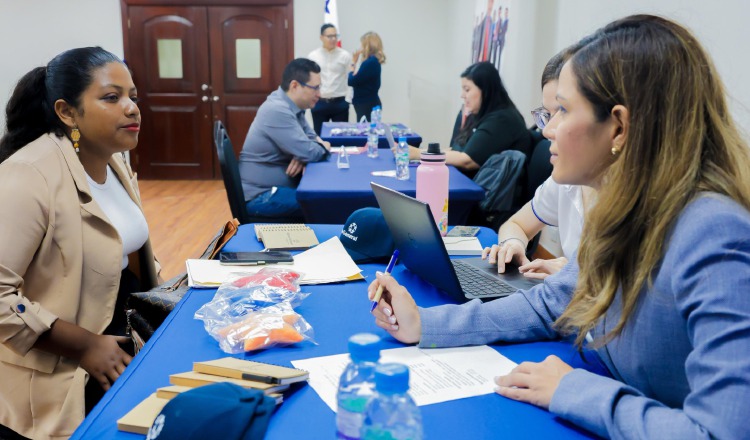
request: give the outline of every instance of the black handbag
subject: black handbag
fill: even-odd
[[[131,293],[127,301],[126,314],[128,321],[128,331],[134,343],[136,353],[140,350],[162,323],[188,290],[187,274],[183,273],[147,291]],[[214,259],[230,238],[236,234],[239,223],[235,218],[224,226],[213,238],[199,258],[204,259]]]

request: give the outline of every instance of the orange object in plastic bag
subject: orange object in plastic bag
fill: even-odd
[[[293,327],[285,322],[281,328],[270,330],[268,335],[245,339],[244,346],[244,351],[250,351],[259,349],[274,344],[288,344],[300,342],[305,338]]]

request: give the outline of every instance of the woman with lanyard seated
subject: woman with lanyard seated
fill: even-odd
[[[564,64],[556,93],[559,109],[544,130],[551,142],[553,177],[558,183],[593,186],[599,193],[596,205],[587,213],[578,259],[533,288],[487,303],[476,300],[460,305],[420,308],[394,278],[379,273],[368,291],[370,298],[381,283],[386,290],[374,312],[376,324],[402,342],[438,347],[552,339],[572,334],[582,350],[587,332],[612,378],[572,368],[554,355],[539,363],[523,362],[506,375],[496,378],[497,394],[541,407],[599,436],[611,438],[750,438],[744,403],[750,402],[750,224],[750,150],[732,121],[722,83],[711,60],[691,33],[671,20],[640,14],[610,23]]]
[[[84,417],[84,409],[93,407],[106,389],[121,375],[132,359],[126,334],[125,300],[130,292],[152,288],[157,283],[157,270],[148,237],[148,227],[141,208],[134,175],[121,155],[137,146],[141,117],[137,104],[137,91],[127,67],[118,57],[98,47],[73,49],[56,56],[46,67],[35,68],[20,80],[7,106],[7,131],[0,142],[0,206],[0,241],[4,247],[0,258],[0,439],[34,438],[39,439],[69,437]]]

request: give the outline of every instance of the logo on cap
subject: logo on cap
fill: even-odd
[[[356,232],[357,228],[357,224],[353,222],[353,223],[350,224],[348,228],[348,232],[351,234],[353,234]]]
[[[165,418],[165,414],[160,414],[155,420],[153,424],[149,430],[146,440],[153,440],[157,439],[161,432],[164,426]]]

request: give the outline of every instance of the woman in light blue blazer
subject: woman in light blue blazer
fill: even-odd
[[[607,25],[563,66],[557,90],[558,109],[543,132],[552,142],[553,179],[560,184],[588,185],[600,191],[597,204],[588,212],[577,258],[541,285],[489,303],[474,302],[425,309],[417,307],[409,293],[392,278],[381,274],[369,287],[370,297],[380,283],[386,291],[374,313],[376,324],[403,342],[435,347],[552,339],[572,334],[582,349],[588,332],[595,338],[592,344],[611,373],[611,378],[572,368],[553,355],[540,363],[523,362],[508,375],[496,378],[497,394],[544,408],[599,436],[615,438],[750,438],[750,425],[747,421],[750,394],[750,152],[731,118],[722,84],[712,63],[694,36],[678,24],[657,16],[630,16]]]

